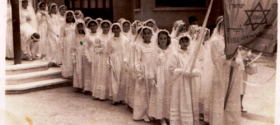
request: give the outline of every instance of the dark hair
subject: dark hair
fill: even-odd
[[[74,23],[76,22],[75,18],[75,14],[74,16],[73,13],[70,11],[65,13],[66,19],[66,23],[69,23],[71,23],[69,22],[68,22],[67,17],[68,12],[69,13],[72,14],[73,17],[72,21],[71,22]]]
[[[188,42],[191,42],[189,41],[190,39],[186,36],[184,36],[179,39],[179,44],[181,44],[181,39],[186,38],[187,38]]]
[[[113,25],[111,28],[112,31],[114,26],[120,27],[119,28],[121,31],[121,27],[118,25]]]
[[[161,34],[165,34],[167,37],[167,41],[166,46],[168,47],[171,43],[171,38],[166,31],[160,31],[158,34],[158,39],[160,35]],[[159,44],[159,39],[158,41],[158,46]]]
[[[102,22],[101,25],[102,28],[103,26],[103,25],[107,23],[110,27],[110,23],[108,22]]]
[[[39,6],[40,8],[43,4],[47,5],[46,4],[45,2],[41,2],[40,4],[39,2]]]
[[[122,24],[125,25],[123,24],[128,23],[129,25],[131,24],[127,21],[126,21]]]
[[[97,25],[98,25],[97,22],[96,22],[92,20],[93,21],[89,21],[87,25],[88,29],[90,27],[88,26],[92,23],[93,23]]]

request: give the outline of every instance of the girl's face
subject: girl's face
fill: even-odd
[[[167,34],[161,33],[160,33],[158,37],[158,42],[160,47],[166,47],[167,46],[168,38]]]
[[[150,43],[151,41],[150,42],[152,35],[152,33],[150,29],[144,29],[143,32],[143,38],[145,43]]]
[[[61,16],[64,16],[67,10],[65,7],[62,7],[60,10],[60,12]]]
[[[126,21],[123,25],[123,28],[124,32],[128,32],[130,29],[130,24],[127,22]]]
[[[28,1],[22,1],[22,7],[25,9],[27,9],[28,5]]]
[[[153,22],[149,22],[148,21],[147,26],[152,28],[154,24]]]
[[[115,24],[112,28],[112,32],[116,35],[114,36],[119,36],[120,32],[120,27],[116,25]]]
[[[83,23],[82,25],[81,23],[77,25],[77,29],[80,35],[82,33],[84,29],[83,28]]]
[[[52,14],[56,14],[57,13],[56,10],[57,12],[56,6],[52,6],[51,8],[51,12]]]
[[[67,22],[72,22],[72,21],[74,18],[73,14],[70,12],[69,13],[68,12],[66,16]]]
[[[101,20],[97,20],[97,21],[99,25],[102,21]]]
[[[90,29],[92,33],[95,33],[97,29],[97,24],[96,24],[92,22],[90,23],[89,24],[88,28]]]
[[[110,27],[111,26],[107,23],[103,23],[101,27],[102,27],[103,33],[104,34],[108,34]]]
[[[180,43],[179,43],[181,46],[182,51],[183,50],[187,50],[189,45],[189,39],[186,37],[184,37],[180,39]]]
[[[40,10],[46,10],[46,4],[42,3],[41,5],[40,3]]]

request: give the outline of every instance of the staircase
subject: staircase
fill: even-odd
[[[50,88],[67,85],[71,85],[72,84],[72,80],[67,79],[63,79],[61,75],[61,68],[59,67],[49,67],[49,62],[41,61],[43,60],[27,61],[23,61],[23,63],[18,65],[13,65],[13,60],[6,60],[6,77],[5,75],[6,80],[6,84],[5,88],[6,94],[13,94],[24,93],[36,90],[40,90]]]

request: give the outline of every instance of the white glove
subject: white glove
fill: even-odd
[[[190,77],[199,77],[200,75],[200,71],[197,69],[193,69],[192,74],[191,72]]]
[[[128,63],[128,58],[126,58],[128,57],[124,58],[124,62],[127,63]]]
[[[158,87],[155,80],[153,79],[151,83],[151,86],[156,87]]]
[[[176,75],[181,74],[185,71],[184,70],[180,68],[178,68],[174,70],[174,74]]]

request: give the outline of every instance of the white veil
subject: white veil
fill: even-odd
[[[184,25],[185,27],[185,23],[181,20],[179,20],[175,22],[172,29],[171,36],[173,38],[177,37],[179,34],[178,34],[183,27]]]
[[[30,23],[29,23],[33,29],[37,32],[38,30],[38,23],[34,8],[33,7],[31,4],[32,4],[32,0],[28,0],[28,5],[26,10],[27,10],[29,15],[31,19]],[[20,10],[24,9],[22,7],[22,1],[24,0],[20,0],[19,5]]]

